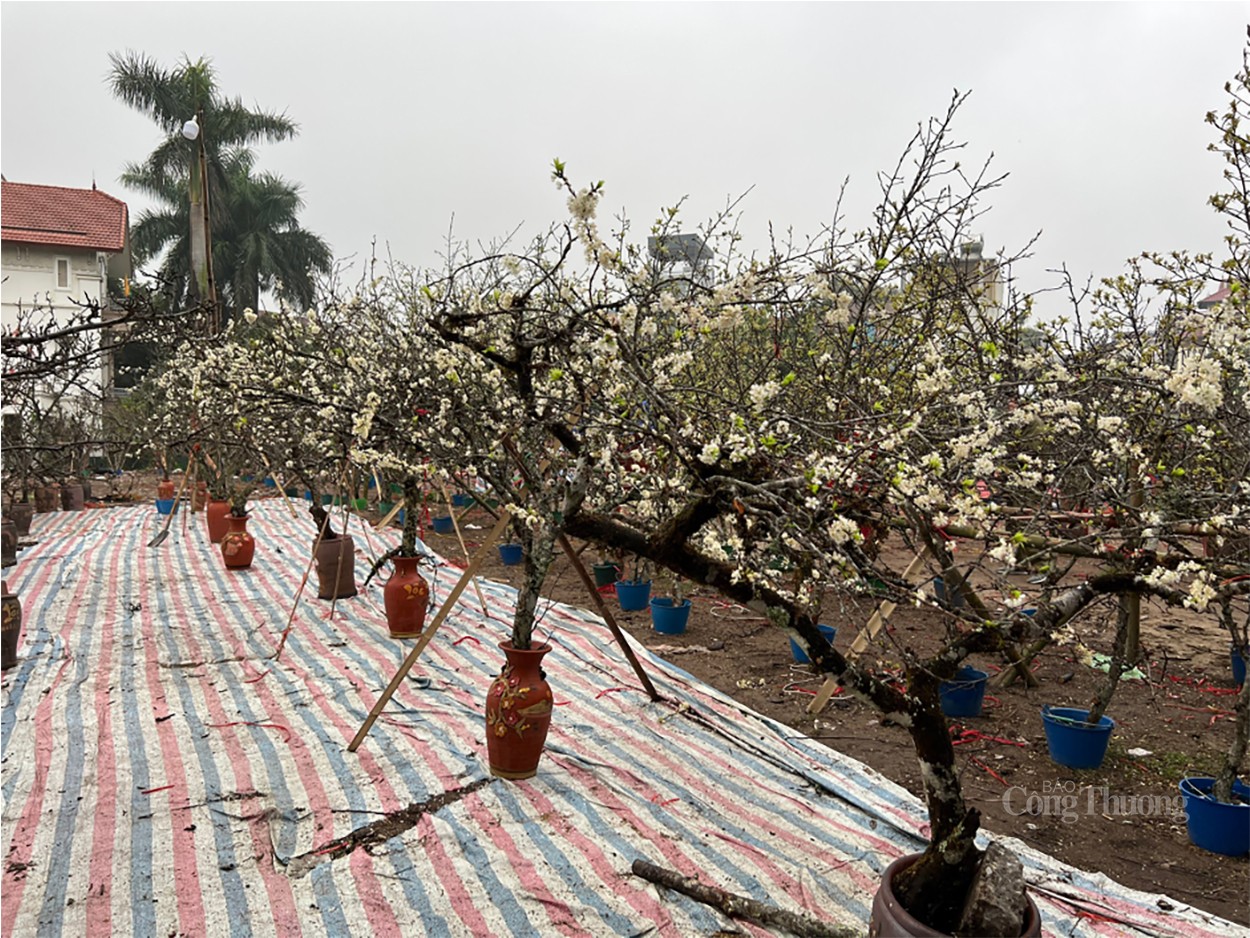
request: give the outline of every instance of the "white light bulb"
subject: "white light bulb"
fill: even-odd
[[[184,122],[182,129],[182,133],[185,138],[192,141],[198,138],[200,130],[199,126],[194,118]]]

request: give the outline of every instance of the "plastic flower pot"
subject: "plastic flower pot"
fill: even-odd
[[[364,511],[368,510],[368,501],[364,498],[358,498],[351,501],[351,506],[357,511]]]
[[[980,716],[988,677],[987,673],[970,666],[964,666],[957,672],[954,680],[941,682],[939,689],[942,713],[948,717],[973,717]]]
[[[800,643],[793,638],[789,640],[791,652],[795,663],[806,664],[810,663],[810,657]],[[831,647],[836,637],[837,631],[837,627],[821,624],[817,627]]]
[[[431,524],[432,529],[435,533],[445,535],[454,533],[455,529],[450,515],[432,517]]]
[[[934,593],[938,600],[942,602],[946,602],[948,597],[943,578],[939,576],[933,578]],[[964,603],[964,597],[961,591],[952,591],[949,598],[949,603],[951,608],[958,609],[963,607]]]
[[[175,499],[172,498],[168,499],[156,499],[155,502],[158,513],[162,515],[168,515],[172,513]]]
[[[596,586],[601,588],[612,585],[619,579],[620,569],[615,563],[599,563],[593,565],[592,569]]]
[[[520,564],[523,558],[523,549],[522,545],[513,543],[498,545],[498,549],[501,560],[505,566],[514,566]]]
[[[1103,715],[1096,726],[1087,722],[1089,711],[1083,709],[1043,707],[1042,716],[1051,758],[1057,764],[1076,769],[1098,768],[1103,761],[1115,722],[1111,718]]]
[[[263,486],[269,488],[276,488],[277,486],[276,480],[272,477],[265,477],[263,480]]]
[[[614,584],[621,611],[639,611],[647,608],[651,587],[651,581],[628,580],[619,580]]]
[[[686,630],[692,605],[689,599],[682,600],[678,605],[670,596],[650,599],[650,606],[654,632],[665,634],[676,635],[683,634]]]
[[[323,494],[321,497],[321,504],[324,506],[337,506],[341,505],[341,499],[338,495]]]
[[[288,486],[284,490],[285,495],[290,498],[300,498],[301,493],[298,487],[292,487]]]
[[[1208,777],[1187,777],[1178,784],[1183,797],[1189,838],[1194,845],[1211,852],[1234,857],[1246,856],[1250,851],[1250,787],[1238,780],[1234,781],[1233,794],[1236,803],[1225,803],[1214,800],[1210,795],[1215,779]]]
[[[307,501],[311,502],[313,498],[313,493],[309,490],[305,490],[303,494],[303,498]]]
[[[1234,684],[1240,686],[1244,684],[1246,677],[1246,661],[1244,656],[1239,651],[1235,644],[1230,643],[1230,657],[1233,680]],[[1250,645],[1243,650],[1246,656],[1250,656]]]
[[[451,502],[454,507],[462,508],[467,507],[473,504],[473,499],[470,495],[463,493],[454,493],[451,497]]]

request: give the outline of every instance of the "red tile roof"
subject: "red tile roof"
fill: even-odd
[[[1222,302],[1228,299],[1231,295],[1231,288],[1228,284],[1198,302],[1199,309],[1205,309]]]
[[[129,213],[125,203],[99,190],[15,183],[4,180],[0,186],[0,236],[6,241],[84,248],[119,253],[125,247]]]

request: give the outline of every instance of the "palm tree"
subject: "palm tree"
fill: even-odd
[[[257,308],[261,291],[273,290],[280,300],[301,309],[312,303],[315,273],[329,273],[333,257],[325,241],[300,226],[296,215],[304,205],[297,186],[272,173],[252,174],[254,158],[249,150],[237,149],[221,154],[222,184],[218,194],[213,231],[213,262],[225,309],[237,314],[247,307]],[[145,179],[143,187],[166,207],[143,212],[132,228],[131,240],[136,262],[143,264],[165,253],[159,276],[171,288],[174,303],[181,302],[191,274],[188,239],[190,211],[180,186],[157,179]]]
[[[297,125],[284,115],[246,108],[240,98],[226,99],[218,91],[215,73],[208,60],[184,58],[173,70],[164,69],[148,56],[131,52],[109,55],[113,68],[109,81],[114,94],[126,104],[152,118],[167,136],[143,163],[128,164],[120,181],[145,193],[167,206],[168,210],[144,213],[132,232],[133,249],[140,264],[169,250],[161,272],[169,278],[175,301],[181,303],[194,281],[189,266],[194,236],[185,185],[189,182],[190,202],[197,202],[201,184],[197,143],[188,142],[180,133],[185,121],[196,116],[205,150],[213,239],[237,237],[246,247],[245,261],[235,262],[235,251],[226,244],[213,244],[213,264],[222,283],[228,283],[234,308],[256,304],[260,290],[280,286],[279,295],[302,304],[312,297],[311,270],[328,270],[330,250],[323,240],[299,227],[294,215],[302,206],[297,187],[271,175],[252,177],[251,143],[289,139],[297,133]],[[242,211],[248,218],[234,220],[233,211]],[[230,192],[234,184],[242,187],[239,193]]]

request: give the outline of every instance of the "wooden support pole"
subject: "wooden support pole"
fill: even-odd
[[[659,701],[663,699],[659,694],[645,672],[621,630],[601,596],[591,577],[587,572],[578,554],[574,549],[565,534],[561,533],[558,538],[559,543],[589,593],[598,612],[605,622],[652,701]]]
[[[376,702],[359,730],[348,747],[348,752],[355,752],[383,709],[431,640],[458,600],[511,520],[511,514],[505,508],[494,528],[488,534],[446,600],[439,609],[433,621],[423,632],[414,647],[406,657],[385,690]]]
[[[864,629],[860,631],[847,653],[848,658],[857,656],[863,652],[884,626],[889,617],[898,605],[890,600],[883,600],[870,618]],[[832,697],[838,686],[837,678],[830,677],[824,683],[807,708],[808,713],[816,714],[822,711]],[[903,573],[902,580],[907,581],[917,572],[923,563],[924,551],[915,556]]]

